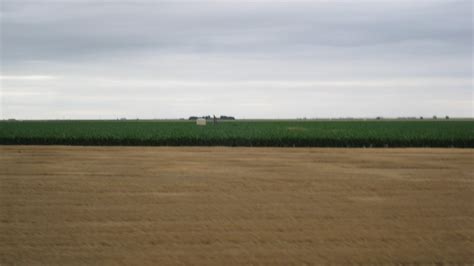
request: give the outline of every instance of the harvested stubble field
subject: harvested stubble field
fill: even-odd
[[[419,263],[474,264],[474,200],[473,149],[365,149],[180,147],[77,147],[55,146],[0,146],[0,265],[64,264],[145,264],[164,265],[175,264],[214,265],[251,264],[284,265],[369,263],[378,264]]]

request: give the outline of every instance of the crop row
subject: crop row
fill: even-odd
[[[153,146],[250,146],[263,147],[267,146],[278,147],[470,147],[474,147],[474,121],[329,121],[275,121],[253,122],[242,121],[228,122],[200,127],[191,122],[169,122],[147,121],[134,122],[110,121],[18,121],[16,122],[0,122],[0,144],[41,145],[116,145]]]

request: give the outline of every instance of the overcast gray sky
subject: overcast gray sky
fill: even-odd
[[[445,115],[473,117],[473,1],[287,1],[177,1],[7,0],[0,0],[1,39],[0,76],[1,118],[38,119],[118,118],[174,118],[208,114],[233,115],[239,118],[253,118],[419,116]]]

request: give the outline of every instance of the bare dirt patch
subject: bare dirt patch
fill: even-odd
[[[168,265],[173,264],[218,265],[244,264],[297,265],[331,263],[392,264],[405,263],[431,264],[435,263],[474,264],[474,203],[473,149],[371,149],[215,148],[15,146],[0,146],[0,265],[19,264],[145,264]]]

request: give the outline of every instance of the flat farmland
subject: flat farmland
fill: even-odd
[[[205,265],[305,265],[329,263],[338,264],[358,263],[363,264],[474,264],[474,182],[473,167],[474,149],[377,149],[194,147],[107,147],[55,146],[0,146],[0,265],[66,264]]]
[[[0,145],[50,145],[109,146],[229,146],[262,147],[407,147],[474,148],[474,119],[426,120],[362,120],[251,120],[221,121],[214,125],[210,120],[206,126],[196,126],[195,121],[177,120],[142,120],[128,121],[100,120],[70,120],[30,121],[0,121]]]

